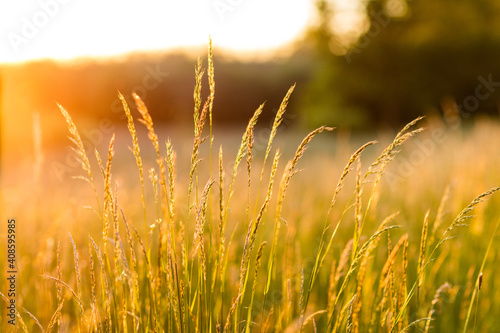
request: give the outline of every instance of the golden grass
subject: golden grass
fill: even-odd
[[[193,147],[187,162],[179,161],[173,141],[161,142],[146,105],[137,94],[133,95],[141,123],[145,126],[151,147],[141,143],[133,114],[123,95],[119,94],[127,120],[134,166],[123,182],[115,171],[121,160],[121,141],[112,135],[104,162],[96,149],[94,155],[103,181],[101,186],[77,128],[68,112],[60,106],[86,182],[96,200],[95,215],[68,213],[64,202],[56,212],[40,209],[41,218],[62,220],[71,215],[74,223],[61,225],[56,235],[56,248],[47,247],[44,264],[22,261],[21,282],[27,289],[19,289],[18,328],[25,332],[296,332],[431,332],[446,329],[467,331],[473,324],[473,331],[497,330],[496,317],[488,318],[488,310],[498,315],[498,295],[493,278],[498,272],[491,253],[497,250],[493,241],[500,225],[498,202],[479,204],[500,189],[437,187],[437,180],[447,175],[442,169],[422,167],[423,179],[418,172],[395,183],[384,182],[398,164],[398,155],[404,144],[420,137],[419,118],[409,123],[378,154],[375,140],[363,144],[350,156],[337,156],[333,169],[325,156],[314,166],[307,150],[315,138],[332,141],[331,128],[323,126],[307,134],[294,151],[278,144],[278,132],[295,85],[288,90],[277,112],[265,146],[256,146],[259,116],[265,111],[264,104],[258,107],[249,121],[235,152],[220,145],[217,158],[212,161],[214,137],[212,118],[215,84],[212,46],[210,42],[207,73],[209,92],[204,101],[201,87],[205,79],[203,63],[198,59],[195,70]],[[46,282],[52,289],[34,302],[27,293]],[[459,229],[471,222],[473,210],[478,214],[473,222],[482,228],[460,237]],[[85,187],[80,186],[75,211],[86,205]],[[39,252],[34,242],[30,247],[23,243],[19,245],[20,253]],[[466,144],[462,136],[449,133],[449,142]],[[436,163],[451,159],[449,150],[443,150]],[[478,129],[473,140],[492,140]],[[41,165],[35,167],[35,183],[40,184]],[[485,191],[467,205],[463,203],[481,191]],[[478,240],[486,235],[490,238],[483,247]],[[471,152],[476,147],[463,146],[460,150]],[[273,150],[272,165],[267,163]],[[473,173],[468,168],[463,177]],[[26,278],[29,271],[36,278]]]

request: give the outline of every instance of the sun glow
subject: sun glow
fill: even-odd
[[[302,33],[308,24],[314,7],[310,0],[287,1],[283,0],[270,1],[262,0],[209,0],[171,1],[167,0],[123,1],[114,0],[108,1],[89,0],[85,1],[63,0],[32,0],[30,1],[11,1],[0,4],[1,39],[0,46],[0,62],[18,62],[41,58],[64,59],[86,56],[112,56],[139,50],[144,51],[164,50],[172,48],[206,45],[209,35],[213,38],[215,47],[244,52],[272,49],[289,43]]]

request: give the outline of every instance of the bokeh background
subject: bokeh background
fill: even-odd
[[[205,57],[210,35],[215,47],[216,89],[214,123],[225,128],[244,125],[258,105],[267,101],[261,124],[268,124],[285,93],[294,82],[297,86],[289,106],[286,127],[290,129],[308,129],[324,124],[351,131],[372,131],[396,128],[420,115],[432,115],[446,119],[452,115],[466,126],[484,115],[498,117],[500,77],[500,2],[492,0],[460,1],[433,0],[342,0],[254,1],[238,0],[182,1],[85,1],[40,0],[2,3],[0,9],[1,148],[4,168],[8,157],[16,160],[33,152],[34,125],[42,132],[44,150],[65,149],[67,130],[55,102],[64,106],[87,133],[91,144],[100,145],[103,138],[124,121],[117,95],[118,90],[131,99],[131,92],[137,92],[145,100],[156,123],[168,126],[192,128],[194,70],[197,57]]]

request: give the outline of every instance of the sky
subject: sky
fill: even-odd
[[[21,1],[1,1],[0,6],[0,62],[19,62],[41,58],[68,59],[85,56],[110,56],[123,54],[135,51],[149,51],[198,46],[206,46],[210,35],[216,48],[247,53],[276,49],[291,42],[301,35],[314,19],[314,4],[311,0],[120,0],[25,0]],[[352,22],[352,0],[336,0],[341,4],[339,22],[341,26],[349,28],[348,22]]]
[[[3,1],[0,5],[0,62],[14,62],[47,57],[59,59],[68,59],[80,56],[110,56],[138,50],[163,50],[171,48],[186,47],[206,45],[210,35],[216,47],[238,51],[262,50],[276,47],[289,43],[303,32],[311,17],[313,5],[310,0],[172,0],[144,0],[140,1],[114,0],[99,1],[95,0],[25,0],[21,1]]]

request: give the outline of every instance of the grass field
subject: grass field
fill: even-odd
[[[239,137],[216,131],[212,123],[212,103],[215,95],[214,68],[209,54],[206,78],[199,62],[196,72],[194,131],[187,143],[185,137],[164,141],[165,133],[156,131],[145,104],[134,95],[139,113],[133,114],[122,97],[128,121],[128,134],[125,127],[109,138],[109,148],[96,154],[85,147],[70,112],[61,107],[79,164],[59,180],[54,175],[50,158],[37,148],[33,158],[10,173],[2,188],[2,221],[15,217],[17,254],[16,326],[9,325],[6,313],[1,318],[2,332],[375,332],[500,332],[499,250],[500,200],[497,192],[500,182],[498,145],[500,141],[500,124],[481,118],[465,130],[457,128],[456,123],[435,118],[417,119],[397,133],[373,135],[380,142],[362,142],[357,138],[324,126],[300,138],[296,132],[278,132],[294,87],[287,93],[272,125],[259,127],[258,116],[267,109],[260,106]],[[6,279],[0,281],[4,312],[9,300]],[[201,96],[201,85],[208,76],[209,96]],[[1,256],[0,265],[7,271],[7,256]],[[0,232],[6,244],[7,227]]]

